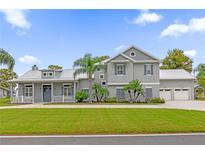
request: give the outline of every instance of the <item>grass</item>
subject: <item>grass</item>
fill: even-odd
[[[162,104],[160,103],[152,103],[140,102],[136,103],[122,102],[105,102],[103,103],[104,102],[96,103],[98,102],[91,103],[87,102],[81,103],[77,103],[71,102],[65,103],[57,102],[55,103],[46,103],[43,105],[151,105]]]
[[[205,132],[205,112],[201,111],[184,110],[166,109],[108,109],[103,108],[99,109],[4,109],[0,110],[0,135],[34,135],[63,134],[125,134],[148,133],[164,133],[197,132]]]

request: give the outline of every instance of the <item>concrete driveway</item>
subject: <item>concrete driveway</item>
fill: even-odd
[[[86,105],[76,105],[78,104],[70,105],[44,105],[41,103],[31,104],[15,106],[6,106],[0,107],[0,109],[20,108],[164,108],[179,109],[196,110],[198,110],[205,111],[205,101],[197,101],[193,100],[195,101],[168,101],[164,104],[152,105],[135,105],[131,104],[115,105],[111,105],[107,104],[103,105],[94,105],[90,104]]]
[[[166,108],[172,108],[181,109],[196,110],[200,110],[205,111],[205,101],[201,101],[193,100],[191,101],[168,101],[164,104],[161,106],[164,106]]]

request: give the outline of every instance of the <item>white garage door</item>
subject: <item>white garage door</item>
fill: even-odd
[[[175,89],[174,92],[174,100],[189,100],[189,89]]]
[[[171,89],[160,89],[160,98],[162,98],[166,100],[171,100],[171,93],[172,93]]]

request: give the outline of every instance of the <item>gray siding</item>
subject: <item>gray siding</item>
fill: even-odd
[[[134,79],[137,79],[141,81],[141,82],[150,83],[159,83],[159,63],[150,63],[148,64],[152,64],[153,66],[153,75],[144,75],[144,65],[148,63],[146,63],[142,63],[144,64],[135,63],[134,66],[134,70],[133,68],[134,74]]]
[[[128,50],[123,53],[124,54],[135,60],[156,60],[154,59],[149,56],[148,56],[145,54],[133,48],[132,48]],[[135,52],[136,54],[136,56],[135,57],[131,57],[130,54],[131,52]]]

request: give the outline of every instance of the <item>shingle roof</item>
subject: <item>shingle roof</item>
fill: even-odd
[[[160,80],[164,80],[175,79],[195,79],[195,77],[190,73],[183,69],[169,69],[167,70],[160,70]]]
[[[58,74],[60,75],[56,75],[55,78],[42,78],[41,74],[41,70],[31,70],[22,75],[23,76],[18,77],[18,79],[14,79],[11,81],[59,81],[70,80],[70,81],[74,80],[74,76],[73,75],[75,70],[71,69],[65,69],[60,71],[62,72]],[[83,79],[87,78],[87,74],[80,74],[76,76],[76,80]]]

